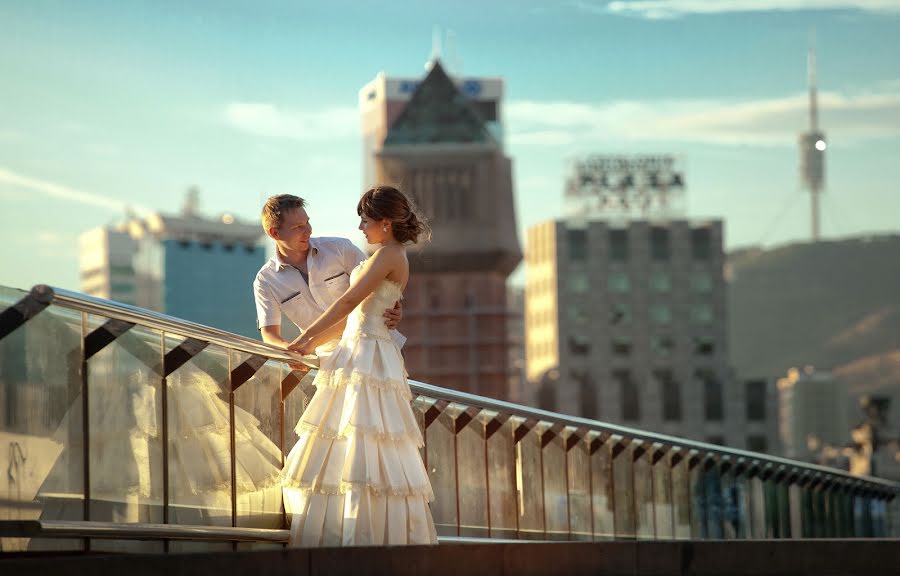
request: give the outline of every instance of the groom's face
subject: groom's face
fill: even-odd
[[[305,252],[309,247],[309,241],[312,231],[309,217],[305,209],[300,208],[289,212],[285,215],[281,226],[277,231],[277,239],[293,251]]]

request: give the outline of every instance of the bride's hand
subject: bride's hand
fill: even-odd
[[[301,335],[288,345],[287,349],[294,352],[304,355],[312,354],[315,350],[311,345],[311,340],[303,335]]]

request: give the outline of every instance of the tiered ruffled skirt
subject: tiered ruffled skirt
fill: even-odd
[[[411,396],[399,350],[393,341],[361,335],[343,340],[331,356],[326,359],[314,381],[316,391],[295,429],[300,438],[287,457],[283,478],[286,511],[292,515],[290,545],[303,547],[426,544],[437,543],[436,534],[428,502],[434,497],[419,449],[424,442],[410,405]]]

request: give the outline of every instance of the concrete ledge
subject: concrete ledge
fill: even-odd
[[[0,572],[5,576],[64,573],[68,576],[105,576],[194,575],[277,576],[281,575],[358,576],[426,574],[430,576],[461,574],[468,576],[492,575],[527,576],[540,574],[633,576],[637,575],[670,576],[721,576],[730,574],[761,576],[900,575],[900,540],[771,540],[767,541],[622,541],[583,543],[446,544],[424,547],[362,548],[200,553],[159,555],[136,554],[28,555],[0,558]]]

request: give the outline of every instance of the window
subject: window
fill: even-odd
[[[709,260],[711,256],[711,230],[707,227],[702,228],[695,228],[691,230],[691,246],[692,256],[694,260]]]
[[[609,254],[610,260],[621,262],[628,261],[629,250],[627,230],[621,229],[609,230]]]
[[[612,339],[611,346],[612,355],[620,357],[626,357],[631,354],[632,346],[631,338],[624,336],[617,336]]]
[[[759,452],[763,453],[767,451],[767,440],[766,436],[762,435],[751,435],[747,437],[747,450],[754,452]]]
[[[693,336],[694,354],[700,356],[710,356],[714,354],[715,348],[715,343],[713,337],[703,336]]]
[[[694,292],[703,293],[709,293],[712,289],[712,278],[708,271],[695,271],[691,277],[691,287]]]
[[[655,261],[667,261],[670,257],[670,247],[669,230],[661,227],[652,227],[650,232],[651,248],[651,258]]]
[[[611,325],[621,325],[628,324],[631,319],[629,307],[625,304],[621,303],[614,303],[610,308],[610,314],[609,321]]]
[[[576,304],[572,304],[568,306],[569,317],[573,324],[581,326],[586,325],[590,319],[588,312],[582,305]]]
[[[691,313],[691,318],[693,322],[700,324],[710,324],[713,320],[713,312],[711,306],[705,303],[697,303],[692,306]]]
[[[766,380],[748,380],[745,384],[747,416],[747,421],[764,421],[766,418]],[[764,447],[760,452],[765,450]]]
[[[682,417],[681,396],[678,382],[674,377],[671,370],[665,369],[654,371],[655,378],[659,384],[663,403],[663,419],[666,421],[680,421]]]
[[[567,236],[569,259],[576,262],[585,262],[587,259],[587,237],[586,230],[582,229],[571,229],[567,231]]]
[[[567,277],[569,290],[573,293],[580,294],[588,293],[589,285],[587,274],[585,272],[577,271],[573,271]]]
[[[723,436],[719,435],[711,435],[706,438],[706,442],[710,444],[721,445],[725,445],[725,440]]]
[[[111,264],[109,270],[110,274],[133,275],[135,270],[131,264]]]
[[[713,371],[708,369],[698,369],[695,374],[698,380],[703,381],[704,390],[705,417],[707,421],[723,421],[723,396],[722,385]]]
[[[655,353],[661,356],[667,356],[671,354],[674,349],[675,345],[674,339],[669,334],[660,334],[653,337],[652,342],[652,346]]]
[[[671,289],[671,278],[667,273],[660,271],[655,271],[651,273],[650,280],[650,289],[655,292],[669,292]]]
[[[608,286],[608,291],[616,293],[624,293],[629,291],[629,279],[626,273],[619,271],[611,271],[608,276],[607,280]]]
[[[640,419],[639,391],[636,384],[632,379],[629,371],[625,370],[618,370],[613,372],[613,378],[619,382],[621,395],[622,419],[628,421],[636,421]]]
[[[656,304],[651,307],[650,310],[651,317],[656,324],[665,325],[670,324],[672,319],[671,309],[667,306],[662,304]]]
[[[583,335],[574,334],[569,336],[568,341],[569,353],[574,356],[587,356],[590,352],[590,341]]]
[[[590,375],[589,371],[577,371],[573,370],[571,373],[571,378],[578,386],[582,409],[582,416],[588,418],[594,419],[598,417],[597,410],[597,399],[596,388]]]
[[[552,382],[545,380],[541,385],[538,392],[538,404],[541,409],[552,411],[556,410],[556,397],[555,382]]]

